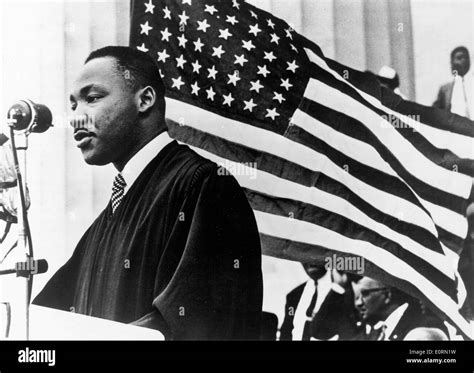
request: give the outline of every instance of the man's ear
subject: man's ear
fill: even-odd
[[[144,113],[148,111],[155,105],[156,99],[156,93],[153,87],[150,86],[146,86],[138,91],[137,93],[138,97],[138,108],[140,113]]]

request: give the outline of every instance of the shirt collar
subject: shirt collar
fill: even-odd
[[[378,329],[382,327],[384,325],[386,326],[385,333],[385,339],[388,339],[391,335],[397,325],[408,307],[408,303],[404,303],[404,304],[400,306],[396,309],[389,315],[385,321],[380,321],[376,324],[374,325],[374,329]]]
[[[127,163],[121,173],[125,180],[126,184],[124,191],[124,195],[129,190],[138,177],[149,163],[154,159],[161,150],[173,140],[166,131],[165,131],[154,138],[138,151]]]

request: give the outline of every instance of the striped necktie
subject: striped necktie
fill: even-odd
[[[117,208],[120,204],[124,196],[124,191],[126,184],[125,180],[120,172],[116,175],[116,176],[113,183],[111,200],[113,213],[115,212]]]

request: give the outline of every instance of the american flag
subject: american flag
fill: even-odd
[[[297,33],[285,21],[242,1],[154,0],[134,0],[130,45],[150,54],[157,61],[167,92],[167,115],[171,135],[203,156],[229,168],[245,191],[256,216],[264,254],[297,261],[321,261],[335,253],[342,257],[364,257],[365,274],[395,286],[419,298],[468,337],[473,330],[459,310],[465,299],[465,290],[457,270],[457,263],[467,231],[466,208],[471,192],[474,167],[472,147],[474,134],[473,123],[466,119],[403,100],[398,96],[380,87],[373,75],[353,70],[325,57],[319,47]]]

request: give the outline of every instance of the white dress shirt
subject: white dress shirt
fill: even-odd
[[[392,334],[394,330],[400,321],[403,315],[408,307],[408,303],[404,303],[404,304],[400,306],[396,309],[389,315],[385,321],[380,321],[374,325],[374,329],[377,330],[384,326],[385,326],[385,334],[383,340],[388,340]]]
[[[167,131],[165,131],[153,139],[137,152],[127,163],[121,173],[126,183],[124,191],[124,195],[126,194],[138,177],[149,163],[156,157],[158,153],[162,151],[164,147],[174,140],[169,135]]]

